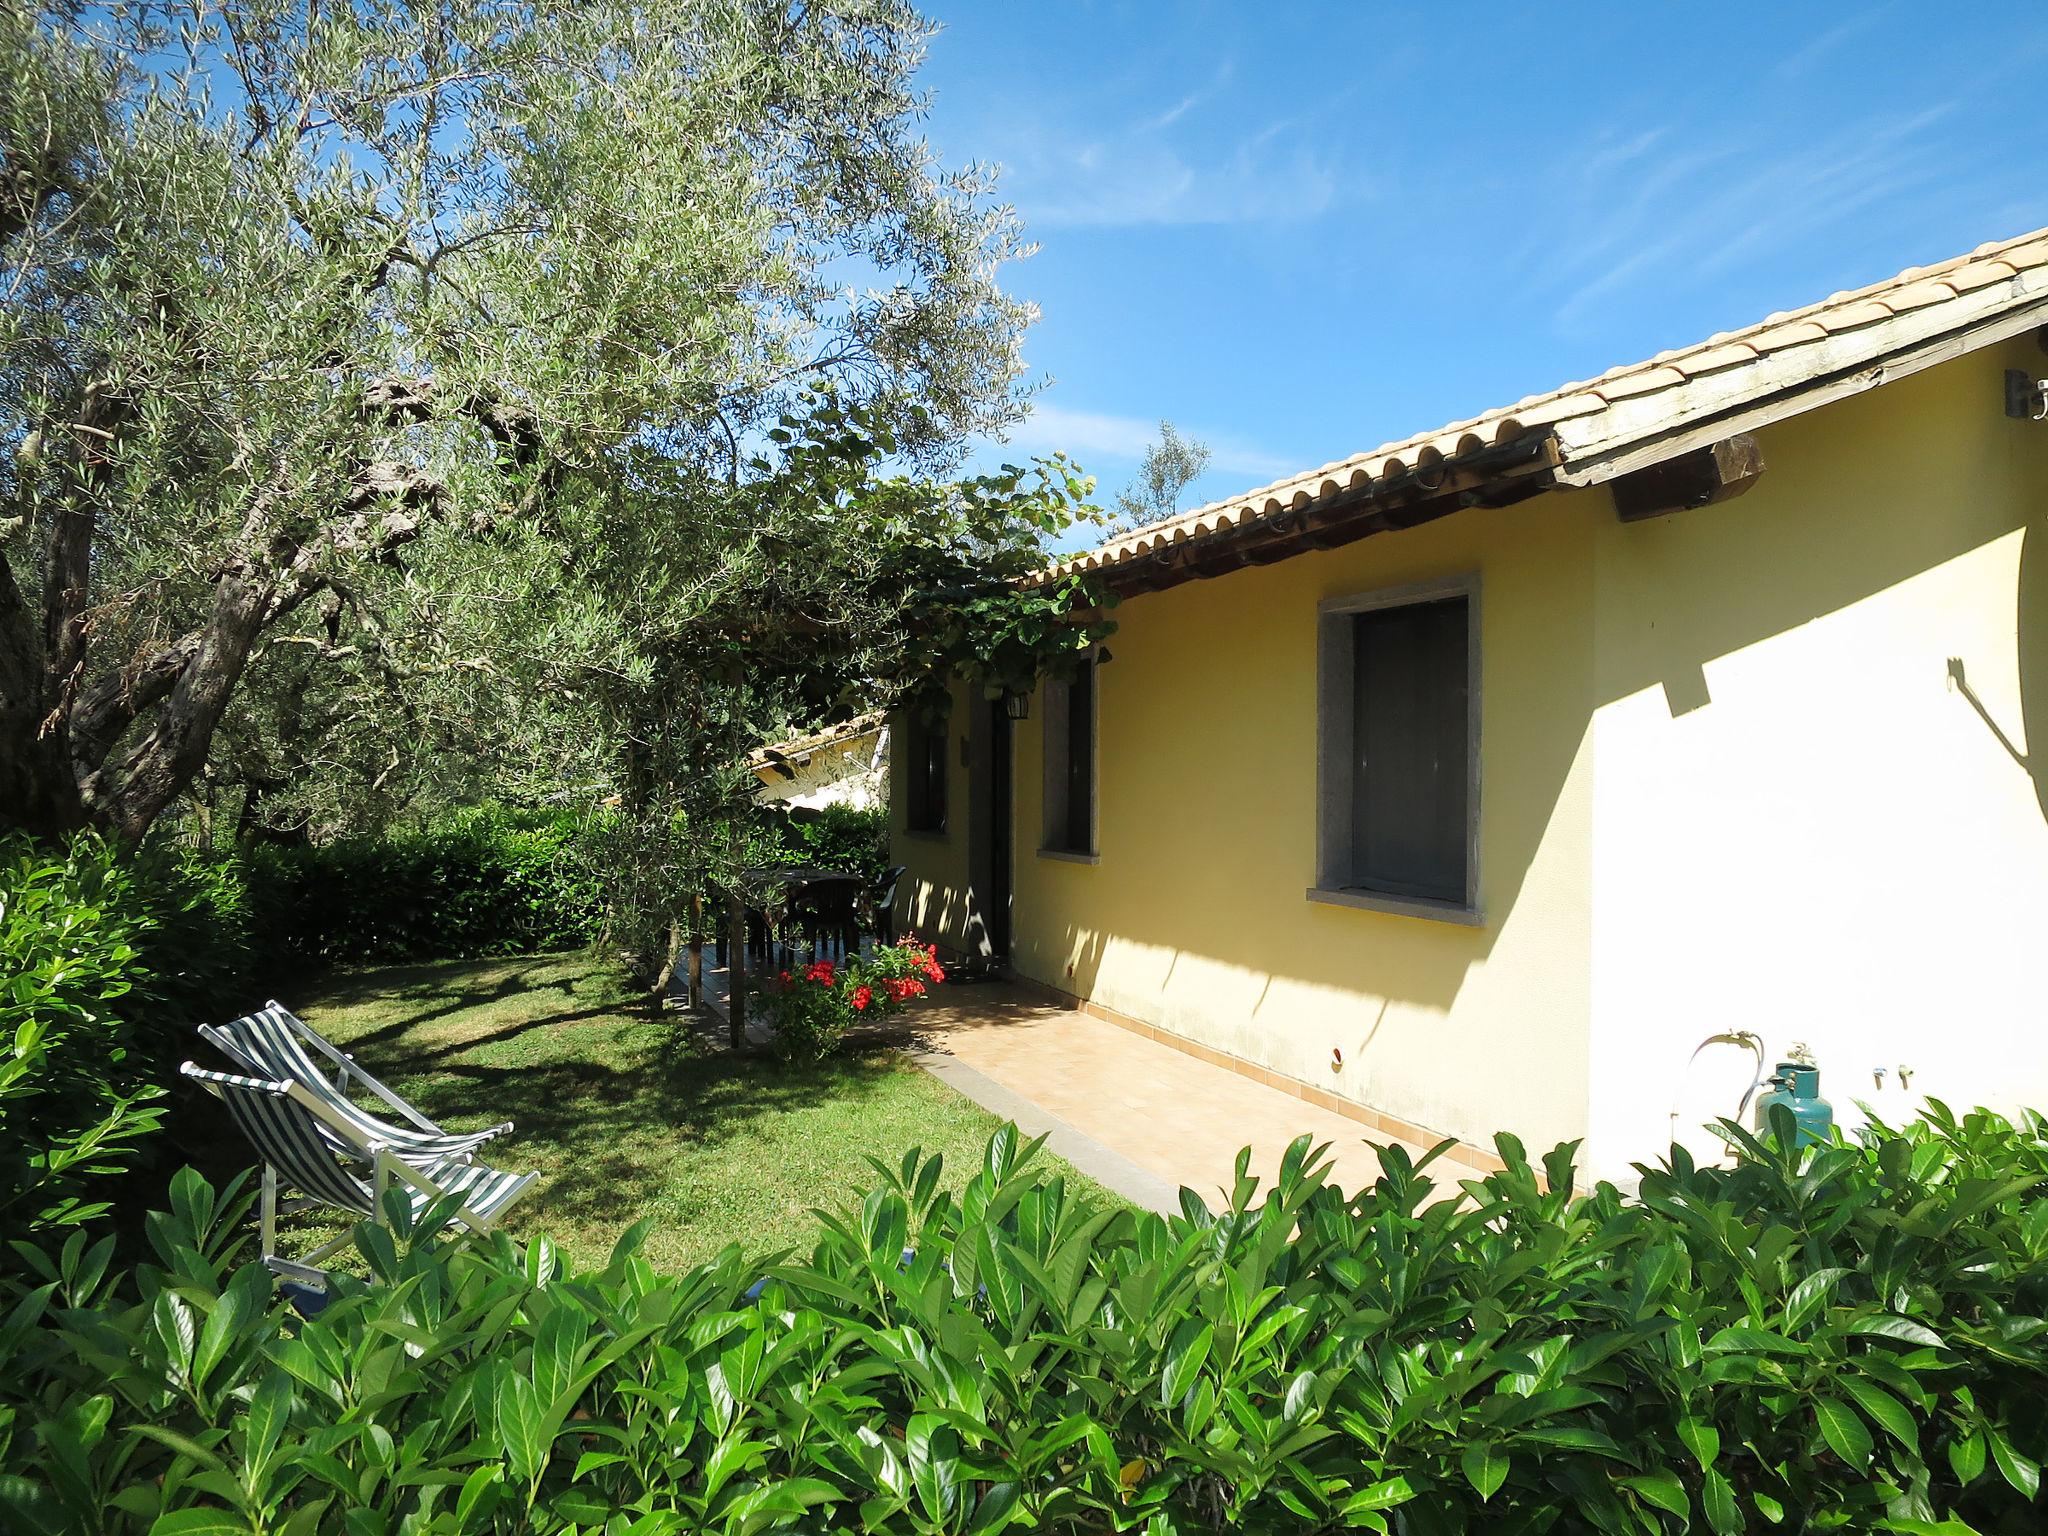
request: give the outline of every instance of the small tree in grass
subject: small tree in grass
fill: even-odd
[[[1174,517],[1181,510],[1180,501],[1188,485],[1200,477],[1211,460],[1211,448],[1197,439],[1182,436],[1170,421],[1161,420],[1159,443],[1148,445],[1132,483],[1116,497],[1117,520],[1123,527],[1134,528]]]

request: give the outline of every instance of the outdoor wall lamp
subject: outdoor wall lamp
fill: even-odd
[[[2010,369],[2005,371],[2005,412],[2008,417],[2021,420],[2041,421],[2048,420],[2048,378],[2040,378],[2027,371]]]
[[[1030,697],[1028,693],[1018,692],[1010,692],[1005,695],[1005,711],[1008,718],[1014,721],[1029,719]]]

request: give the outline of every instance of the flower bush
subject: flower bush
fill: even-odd
[[[885,1017],[902,1011],[910,1001],[945,979],[934,947],[909,937],[840,963],[827,960],[783,972],[757,986],[757,994],[773,1027],[777,1051],[789,1060],[820,1060],[837,1050],[848,1030],[859,1020]]]

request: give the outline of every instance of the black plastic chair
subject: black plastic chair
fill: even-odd
[[[886,870],[867,895],[873,910],[873,929],[879,943],[890,944],[896,942],[895,903],[898,886],[908,866],[894,866]]]
[[[808,947],[813,961],[836,953],[843,957],[858,949],[860,926],[857,911],[858,887],[851,882],[819,881],[799,891],[791,900],[788,925]]]

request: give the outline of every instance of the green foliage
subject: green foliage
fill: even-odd
[[[1170,421],[1160,421],[1160,442],[1146,446],[1137,474],[1130,485],[1116,497],[1119,532],[1172,518],[1180,511],[1179,501],[1187,486],[1201,476],[1211,460],[1211,449],[1198,439],[1183,437]]]
[[[1174,1219],[1094,1208],[1030,1166],[1032,1150],[1005,1128],[956,1200],[935,1161],[911,1152],[798,1257],[761,1266],[734,1250],[677,1278],[654,1273],[630,1230],[601,1272],[567,1274],[547,1240],[449,1247],[394,1219],[361,1233],[373,1283],[341,1280],[327,1310],[300,1323],[270,1304],[267,1277],[229,1262],[235,1201],[184,1177],[149,1232],[158,1263],[108,1281],[106,1251],[75,1240],[26,1292],[0,1298],[0,1508],[11,1530],[102,1535],[215,1531],[1075,1531],[1716,1532],[1843,1530],[2002,1535],[2037,1530],[2048,1361],[2048,1124],[1936,1110],[1931,1124],[1789,1154],[1749,1139],[1743,1167],[1652,1171],[1638,1203],[1607,1187],[1573,1197],[1568,1146],[1537,1168],[1504,1136],[1505,1169],[1450,1200],[1402,1150],[1384,1150],[1380,1181],[1351,1199],[1328,1187],[1306,1140],[1290,1149],[1270,1192],[1242,1173],[1220,1215],[1193,1201]]]
[[[0,836],[0,1208],[0,1228],[18,1230],[83,1223],[103,1217],[124,1176],[145,1166],[149,1139],[163,1121],[162,1087],[191,1047],[191,1025],[236,1014],[261,999],[249,936],[246,893],[237,869],[172,848],[123,851],[94,834],[82,834],[54,848],[13,834]]]
[[[105,1214],[105,1180],[131,1167],[139,1139],[158,1128],[161,1092],[139,1070],[129,1012],[138,982],[148,980],[139,956],[152,924],[132,873],[103,841],[85,836],[54,855],[17,836],[0,838],[0,1227],[17,1232],[76,1225]]]
[[[574,777],[594,754],[617,773],[616,697],[650,684],[644,620],[672,609],[703,636],[778,638],[794,608],[749,604],[764,587],[837,587],[862,542],[980,572],[980,548],[954,535],[1004,520],[982,488],[900,483],[962,512],[918,520],[915,498],[774,500],[806,467],[756,493],[747,443],[776,442],[775,459],[879,457],[935,475],[1025,412],[1021,335],[1033,312],[999,285],[1022,231],[983,167],[946,168],[923,139],[917,69],[934,26],[899,0],[534,0],[384,0],[311,12],[294,0],[166,0],[141,6],[0,6],[0,531],[0,819],[50,833],[94,820],[134,840],[209,767],[200,796],[272,829],[316,831],[395,814],[502,754],[536,782]],[[838,635],[836,615],[814,610],[811,637]]]
[[[810,815],[791,815],[780,822],[775,840],[778,853],[789,862],[858,874],[867,885],[877,885],[889,864],[889,815],[885,807],[865,808],[834,804],[822,807]]]
[[[892,945],[882,946],[841,963],[826,959],[755,982],[756,993],[773,1028],[775,1049],[787,1062],[817,1062],[835,1053],[854,1024],[900,1014],[910,1001],[946,979],[933,947],[908,936]]]
[[[261,909],[259,936],[275,967],[525,954],[586,944],[596,938],[603,920],[606,890],[589,854],[581,822],[574,817],[526,815],[494,807],[460,813],[422,828],[322,845],[254,845],[238,856],[246,871],[251,903]]]
[[[219,1021],[263,1000],[260,994],[276,974],[263,955],[260,938],[267,917],[238,860],[214,857],[183,844],[153,841],[129,857],[135,873],[135,890],[148,924],[142,952],[146,970],[136,978],[136,1004],[129,1012],[147,1031],[144,1040],[153,1068],[161,1076],[190,1052],[189,1026]]]

